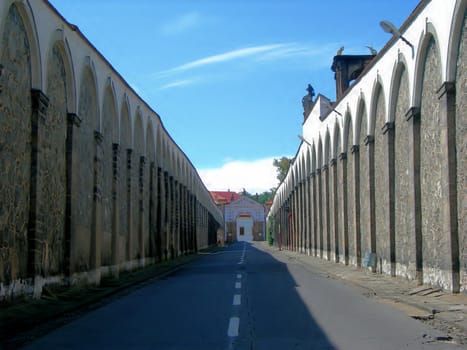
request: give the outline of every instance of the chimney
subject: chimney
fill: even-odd
[[[336,87],[336,100],[340,99],[349,86],[351,81],[357,79],[364,69],[376,55],[371,55],[338,55],[334,56],[333,63],[331,69],[335,73]]]

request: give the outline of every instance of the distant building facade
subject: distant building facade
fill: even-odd
[[[220,207],[224,214],[225,226],[224,233],[226,242],[244,241],[260,241],[265,240],[265,226],[267,210],[266,206],[246,197],[233,192],[211,191],[211,196],[217,205]]]

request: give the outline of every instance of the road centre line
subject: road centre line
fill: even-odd
[[[235,294],[233,300],[233,305],[236,306],[241,305],[241,295],[239,294]]]
[[[238,336],[239,322],[239,317],[231,317],[229,323],[227,334],[230,337],[234,337]]]
[[[235,289],[240,289],[241,287],[241,282],[236,282],[235,285]]]

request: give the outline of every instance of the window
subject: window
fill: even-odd
[[[242,236],[244,236],[245,233],[244,230],[245,232],[244,228],[245,227],[240,227],[240,231],[239,235]]]

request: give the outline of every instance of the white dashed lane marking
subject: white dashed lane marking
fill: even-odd
[[[241,305],[241,295],[239,294],[235,294],[233,298],[233,305],[236,306]]]
[[[236,282],[235,285],[235,289],[240,289],[241,287],[241,282]]]
[[[230,337],[234,337],[238,336],[239,322],[239,317],[231,317],[229,323],[227,335]]]

